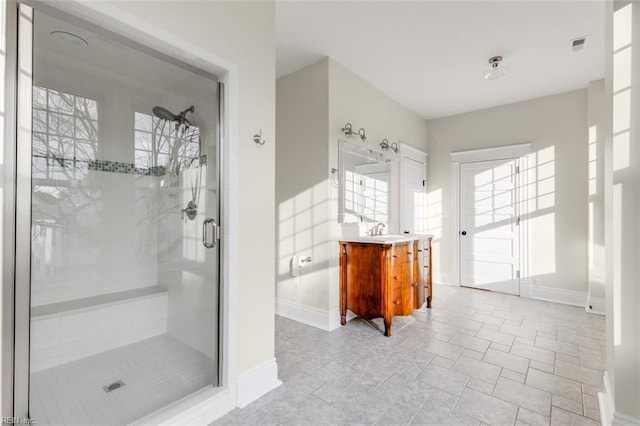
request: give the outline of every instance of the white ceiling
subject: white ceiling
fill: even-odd
[[[590,81],[604,78],[604,1],[455,1],[385,1],[326,1],[276,2],[277,42],[277,76],[281,77],[328,56],[334,59],[375,86],[381,91],[424,118],[433,118],[471,111],[586,87]],[[502,79],[487,81],[483,77],[483,69],[490,56],[502,55],[508,63],[510,72]],[[568,40],[589,34],[586,49],[573,53]]]

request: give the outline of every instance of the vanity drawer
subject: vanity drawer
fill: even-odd
[[[392,261],[398,262],[400,263],[405,262],[408,258],[408,253],[412,250],[409,250],[409,244],[400,244],[392,247],[391,250]]]
[[[427,241],[423,240],[419,240],[415,242],[417,243],[416,244],[420,257],[420,255],[425,256],[429,254],[430,250],[430,243],[427,239]]]
[[[402,288],[398,287],[400,288],[394,288],[392,291],[392,297],[391,301],[392,305],[393,313],[394,316],[402,315],[403,307],[402,292]]]

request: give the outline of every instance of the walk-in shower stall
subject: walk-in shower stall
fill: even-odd
[[[124,424],[136,421],[204,388],[219,386],[219,305],[220,145],[219,126],[221,86],[214,75],[57,12],[21,6],[19,21],[17,190],[15,329],[15,404],[39,424]],[[30,255],[27,267],[19,262]]]

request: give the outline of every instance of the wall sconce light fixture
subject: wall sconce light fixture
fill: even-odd
[[[353,127],[351,123],[347,122],[341,130],[347,137],[358,136],[360,137],[363,142],[366,141],[366,132],[364,128],[360,128],[357,133],[353,131]]]

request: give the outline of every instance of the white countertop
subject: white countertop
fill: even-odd
[[[351,236],[340,238],[339,241],[361,243],[384,244],[391,244],[391,245],[408,242],[420,239],[432,238],[434,236],[430,234],[386,234],[388,235],[372,236]]]

